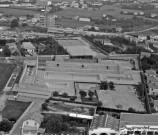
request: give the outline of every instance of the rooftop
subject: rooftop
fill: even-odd
[[[157,126],[158,124],[158,115],[156,114],[142,114],[126,113],[121,113],[120,118],[120,128],[126,127],[124,126],[127,125],[146,125]]]
[[[116,130],[118,130],[119,124],[119,120],[109,115],[95,115],[93,118],[90,128],[90,129],[105,128],[110,128]]]
[[[153,83],[149,83],[148,86],[149,88],[154,89],[158,89],[158,85],[157,85]]]
[[[157,75],[156,71],[152,70],[146,70],[146,72],[145,70],[146,74],[151,75]]]
[[[31,42],[23,42],[22,45],[23,48],[28,49],[35,49],[35,48],[32,44]]]

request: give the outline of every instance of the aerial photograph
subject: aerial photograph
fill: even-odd
[[[0,135],[158,135],[158,0],[0,0]]]

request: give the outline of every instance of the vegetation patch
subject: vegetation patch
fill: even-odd
[[[15,67],[14,66],[10,64],[0,63],[0,92],[2,92],[10,77],[13,72]]]
[[[10,120],[14,119],[16,122],[19,118],[27,108],[30,104],[32,102],[26,102],[16,101],[8,100],[6,103],[6,104],[3,110],[2,111],[2,117],[5,118],[9,119]]]

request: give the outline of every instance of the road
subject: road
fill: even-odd
[[[136,31],[128,32],[124,32],[124,35],[128,34],[139,33],[151,30],[156,29],[158,29],[157,25],[156,27],[149,28],[144,30]]]

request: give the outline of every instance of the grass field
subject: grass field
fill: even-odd
[[[135,93],[135,91],[132,86],[128,85],[127,86],[125,85],[115,85],[115,89],[117,90],[107,90],[97,91],[98,97],[99,97],[99,101],[102,101],[103,103],[103,107],[111,108],[116,109],[118,109],[118,107],[116,106],[120,105],[120,110],[127,110],[131,107],[137,111],[145,111],[145,109],[141,102],[140,101]]]
[[[5,118],[9,119],[13,118],[17,120],[19,119],[19,118],[27,108],[30,104],[30,102],[26,102],[16,101],[8,100],[6,103],[6,105],[3,110],[2,113],[2,117]]]
[[[13,15],[18,17],[19,16],[28,15],[26,14],[33,15],[36,13],[38,12],[36,11],[24,10],[20,9],[16,9],[6,8],[1,8],[0,6],[0,13],[2,13],[6,15]]]
[[[0,63],[0,91],[1,93],[7,83],[10,77],[14,70],[14,67],[12,65],[3,63]]]
[[[77,8],[71,9],[73,8],[69,9],[64,9],[61,11],[55,13],[56,15],[61,16],[68,17],[72,17],[70,18],[77,16],[84,17],[88,17],[97,18],[101,19],[102,15],[105,14],[112,15],[117,18],[124,18],[128,19],[133,17],[129,15],[124,15],[120,14],[120,13],[122,9],[119,7],[114,6],[110,5],[107,6],[104,6],[99,9],[101,10],[91,11],[90,11],[86,9],[75,9]]]

